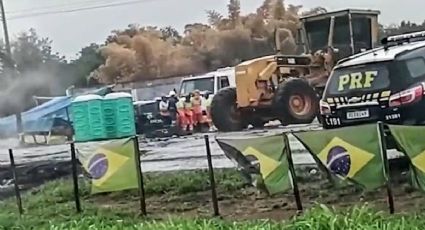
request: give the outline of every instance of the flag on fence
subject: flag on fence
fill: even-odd
[[[410,157],[411,167],[410,173],[411,175],[411,181],[414,186],[424,191],[425,191],[425,139],[424,135],[425,131],[425,127],[417,126],[409,126],[389,125],[390,131],[395,140],[402,148],[409,159]]]
[[[385,184],[385,179],[383,171],[383,164],[380,152],[380,144],[378,136],[377,125],[363,125],[353,127],[329,130],[294,133],[297,138],[310,152],[317,163],[323,165],[332,175],[345,180],[350,181],[360,185],[367,189],[374,189]]]
[[[136,154],[132,137],[124,139],[111,141],[101,145],[94,151],[83,151],[78,148],[78,157],[84,168],[89,175],[92,182],[92,188],[91,190],[92,194],[106,192],[119,191],[129,189],[138,188],[137,170],[135,160]]]
[[[284,149],[284,144],[282,135],[273,135],[273,136],[239,139],[216,139],[218,143],[228,158],[236,162],[243,172],[249,175],[251,181],[254,185],[270,194],[274,194],[288,190],[292,187],[288,164],[287,160],[283,151]]]

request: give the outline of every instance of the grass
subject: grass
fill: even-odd
[[[84,212],[76,215],[73,201],[72,182],[66,179],[51,182],[23,195],[23,201],[25,213],[21,218],[17,213],[15,198],[9,199],[1,202],[0,219],[0,229],[40,229],[61,230],[70,229],[81,230],[85,229],[96,230],[101,229],[108,230],[131,229],[156,230],[174,229],[189,230],[211,229],[230,230],[242,229],[269,230],[277,229],[292,230],[314,229],[321,230],[336,230],[340,229],[355,230],[366,229],[375,230],[382,229],[394,230],[403,229],[422,229],[425,224],[425,214],[400,214],[391,216],[381,212],[377,212],[367,206],[354,207],[346,210],[335,210],[322,205],[317,205],[301,216],[284,221],[278,222],[267,220],[255,220],[236,222],[230,220],[197,218],[185,218],[172,216],[155,219],[151,216],[147,219],[142,218],[135,212],[125,206],[102,206],[89,195],[88,185],[86,181],[80,181]],[[190,172],[168,173],[164,174],[158,173],[145,175],[146,179],[146,192],[148,196],[176,195],[208,190],[208,174],[204,171],[192,171]],[[216,175],[216,179],[220,182],[218,189],[222,191],[232,192],[243,188],[244,184],[237,173],[232,170],[219,170]],[[110,194],[106,197],[116,201],[129,199],[134,195],[135,191],[129,191]]]

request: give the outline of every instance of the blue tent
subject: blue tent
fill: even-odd
[[[60,119],[69,120],[67,108],[71,105],[72,100],[72,96],[59,96],[52,99],[40,105],[22,113],[21,116],[22,116],[23,132],[49,132],[54,124],[55,120]],[[0,136],[17,136],[16,116],[12,114],[11,116],[0,118]],[[112,86],[108,86],[97,89],[85,93],[96,94],[103,96],[110,92]]]
[[[54,123],[55,119],[59,119],[68,120],[67,107],[70,106],[72,100],[71,97],[66,96],[56,97],[49,101],[22,113],[23,132],[46,132],[50,131]],[[0,118],[0,136],[10,136],[17,135],[16,118],[15,114],[11,116]]]

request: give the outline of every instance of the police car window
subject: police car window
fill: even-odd
[[[420,77],[424,77],[425,75],[425,61],[424,59],[420,57],[421,58],[415,58],[406,60],[406,65],[411,77],[414,78]]]
[[[386,63],[376,63],[372,64],[350,67],[342,68],[334,70],[330,78],[330,80],[326,90],[328,94],[337,95],[353,93],[358,93],[374,91],[386,88],[390,85],[389,72]]]

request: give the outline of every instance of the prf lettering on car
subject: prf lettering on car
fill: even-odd
[[[353,89],[370,88],[376,76],[378,76],[378,71],[368,71],[364,72],[357,72],[340,76],[339,78],[338,91],[342,91],[345,89]]]

